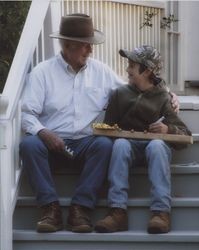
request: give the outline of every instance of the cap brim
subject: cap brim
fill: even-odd
[[[120,48],[119,53],[122,57],[124,57],[128,58],[128,51],[126,50],[121,49]]]
[[[64,36],[60,34],[58,33],[60,32],[55,32],[50,35],[51,38],[63,39],[68,40],[74,41],[85,42],[91,44],[100,44],[104,42],[105,41],[105,37],[103,33],[101,31],[95,30],[94,31],[94,36],[92,37],[72,37]]]
[[[141,62],[139,58],[136,54],[131,51],[126,50],[122,49],[120,49],[119,52],[119,54],[123,57],[127,58],[132,61],[134,62],[141,63]]]

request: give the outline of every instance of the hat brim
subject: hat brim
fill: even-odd
[[[55,32],[51,34],[50,35],[51,38],[54,38],[67,40],[83,42],[91,44],[100,44],[104,42],[105,41],[105,37],[103,33],[102,32],[98,30],[94,30],[94,36],[90,37],[72,37],[64,36],[60,34],[58,33],[60,32]]]
[[[140,59],[136,54],[131,51],[121,49],[119,52],[119,54],[123,57],[125,57],[134,62],[141,63],[142,63]]]

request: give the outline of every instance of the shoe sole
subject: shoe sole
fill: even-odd
[[[93,231],[93,227],[89,226],[90,225],[85,225],[73,226],[69,224],[67,224],[67,229],[70,231],[80,233],[89,233]]]
[[[113,230],[112,228],[112,230],[107,228],[103,226],[95,226],[95,231],[99,233],[111,233],[123,231],[128,231],[128,228],[126,227]]]
[[[41,233],[45,232],[43,233],[48,232],[54,232],[58,231],[63,230],[64,226],[63,228],[63,225],[55,226],[47,224],[43,224],[38,226],[37,227],[37,232]]]
[[[167,228],[162,228],[162,229],[155,227],[151,227],[147,229],[148,233],[151,234],[161,234],[168,233],[170,230]]]

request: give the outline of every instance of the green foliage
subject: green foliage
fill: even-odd
[[[29,1],[0,1],[0,94],[3,90],[4,84],[5,84],[8,73],[14,56],[18,43],[24,24],[27,15],[31,2]]]
[[[163,17],[161,21],[160,22],[160,28],[164,29],[169,28],[171,27],[171,23],[176,22],[178,22],[177,18],[176,20],[173,14],[171,14],[167,17]],[[150,13],[147,11],[146,10],[144,18],[144,22],[141,24],[140,29],[144,27],[145,26],[152,27],[153,25],[152,20],[155,15],[157,15],[157,13]]]
[[[153,26],[152,21],[153,16],[157,15],[155,14],[157,13],[149,13],[147,10],[145,13],[144,22],[141,24],[140,29],[144,27],[145,26],[152,27]]]
[[[163,17],[161,22],[161,26],[160,27],[164,29],[166,28],[170,28],[171,23],[179,21],[176,19],[175,18],[173,14],[171,14],[167,17]]]

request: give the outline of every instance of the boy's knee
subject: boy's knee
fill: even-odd
[[[119,138],[120,139],[116,139],[114,142],[114,146],[113,144],[114,149],[125,151],[130,151],[131,149],[131,145],[129,141],[127,139]]]
[[[163,147],[165,147],[165,142],[164,141],[159,139],[157,139],[150,141],[151,142],[147,145],[147,149],[149,149],[155,151],[159,150],[160,149]]]
[[[158,139],[154,140],[152,140],[148,145],[146,148],[146,153],[149,154],[157,155],[158,154],[167,154],[170,158],[171,156],[171,150],[169,146],[162,140]]]

